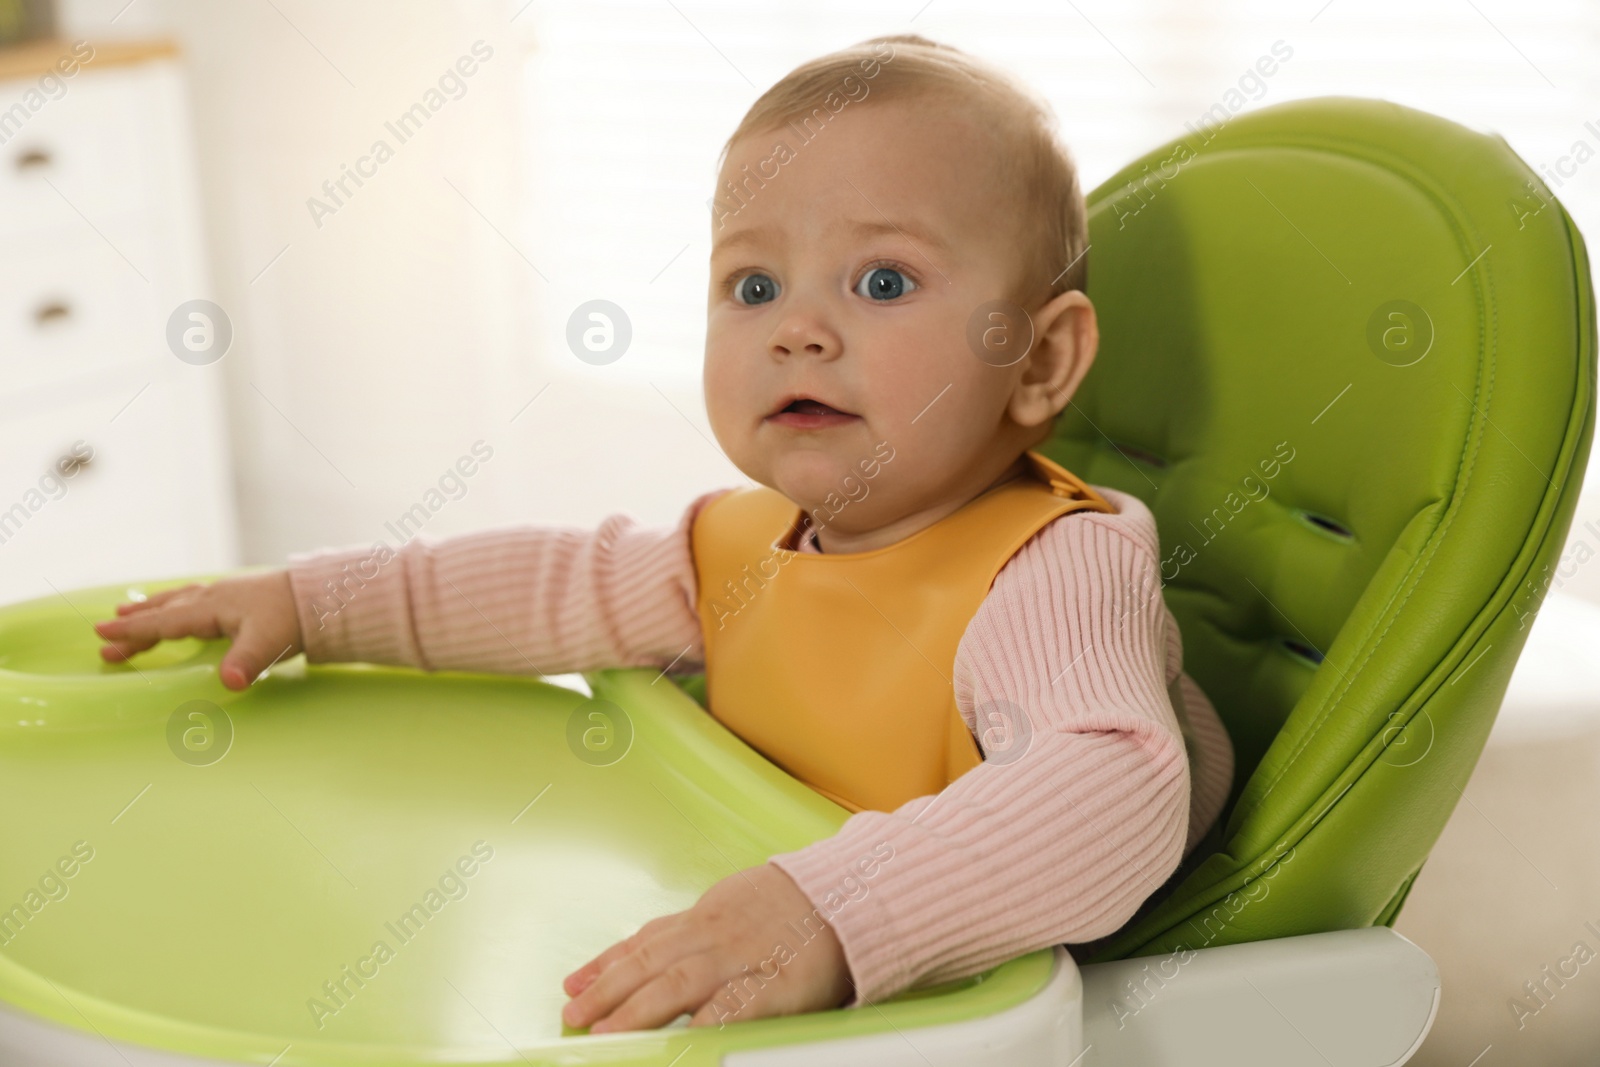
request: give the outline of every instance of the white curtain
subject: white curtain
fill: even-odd
[[[1600,152],[1600,7],[1594,0],[1407,0],[1403,3],[1362,0],[1207,0],[1074,0],[939,0],[876,4],[824,0],[756,5],[719,0],[508,1],[535,43],[527,74],[526,237],[551,284],[536,286],[542,350],[567,363],[563,329],[572,308],[593,297],[615,300],[634,320],[634,349],[606,373],[609,380],[692,386],[700,367],[713,165],[724,139],[759,92],[803,60],[876,34],[917,32],[969,50],[1014,72],[1051,100],[1089,189],[1139,153],[1172,137],[1216,104],[1241,111],[1299,97],[1340,94],[1383,97],[1503,134],[1531,165],[1554,168],[1580,139]],[[1600,221],[1600,161],[1550,182],[1579,222]],[[1251,70],[1259,58],[1289,54],[1266,78]]]

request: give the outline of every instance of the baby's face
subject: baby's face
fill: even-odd
[[[999,146],[971,117],[949,103],[867,97],[848,105],[806,144],[790,126],[746,137],[733,144],[719,182],[720,219],[714,218],[704,388],[712,430],[732,461],[752,480],[777,490],[838,531],[859,535],[934,509],[954,494],[968,500],[1008,467],[1037,429],[1016,424],[1007,407],[1027,361],[999,368],[968,347],[968,322],[981,304],[1044,288],[1051,279],[1021,278],[1017,208],[997,203]],[[743,205],[726,191],[727,179],[740,184]],[[784,410],[797,395],[829,406],[804,403]]]

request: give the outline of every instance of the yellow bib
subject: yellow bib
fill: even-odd
[[[697,578],[697,607],[704,635],[706,700],[710,713],[764,756],[821,794],[850,810],[891,810],[916,797],[933,794],[982,761],[982,752],[956,706],[952,676],[958,643],[1002,567],[1039,529],[1062,514],[1085,509],[1115,513],[1115,507],[1065,468],[1030,449],[1028,475],[993,487],[945,518],[889,547],[844,554],[801,553],[785,547],[804,516],[800,508],[776,491],[761,486],[726,493],[699,511],[690,533]]]

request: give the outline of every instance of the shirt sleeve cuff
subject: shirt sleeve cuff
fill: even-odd
[[[311,663],[344,662],[362,659],[371,654],[362,638],[370,638],[379,621],[390,618],[403,595],[404,582],[398,566],[382,566],[393,559],[393,551],[383,544],[367,547],[355,546],[289,554],[287,568],[307,661]]]
[[[907,988],[913,979],[901,967],[895,946],[904,943],[886,894],[874,892],[875,880],[885,867],[895,862],[895,848],[878,825],[886,814],[869,810],[852,816],[837,834],[795,851],[775,855],[767,861],[787,873],[812,903],[816,913],[831,925],[843,949],[855,994],[845,1007],[881,1002]]]

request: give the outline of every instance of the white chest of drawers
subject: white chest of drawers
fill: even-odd
[[[196,298],[212,299],[204,269],[199,223],[200,211],[181,69],[170,46],[98,46],[53,42],[0,53],[0,603],[88,584],[227,569],[238,562],[233,498],[222,402],[222,360],[199,366],[176,358],[167,342],[167,321],[178,306]],[[69,78],[60,75],[62,61],[76,68]]]

